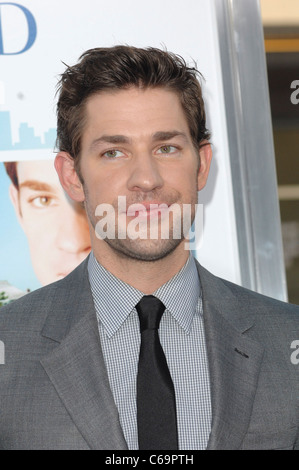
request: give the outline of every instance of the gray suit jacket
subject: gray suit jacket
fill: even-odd
[[[5,364],[0,366],[0,449],[106,449],[110,450],[127,449],[111,391],[102,354],[96,317],[87,272],[87,260],[65,279],[36,291],[0,309],[0,340],[5,344]],[[212,403],[212,427],[208,449],[299,449],[299,366],[291,362],[291,343],[299,338],[299,308],[254,293],[216,277],[198,265],[203,297],[206,338],[210,371]]]

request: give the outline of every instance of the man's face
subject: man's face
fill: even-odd
[[[79,204],[69,199],[61,186],[52,161],[17,162],[17,171],[19,190],[11,186],[11,197],[17,213],[19,221],[28,239],[32,263],[37,277],[43,286],[62,278],[69,273],[86,257],[90,250],[90,236],[85,212]]]
[[[204,186],[209,164],[206,150],[202,152],[203,165],[199,165],[199,151],[194,148],[185,115],[178,98],[175,93],[158,88],[142,90],[135,88],[113,92],[103,93],[90,97],[86,106],[87,123],[82,137],[80,167],[84,193],[76,195],[77,200],[85,200],[85,205],[90,223],[94,250],[108,248],[122,256],[146,261],[159,260],[183,245],[182,239],[174,239],[173,234],[175,227],[182,226],[182,210],[169,217],[169,237],[165,239],[159,236],[152,240],[150,236],[145,239],[133,239],[129,236],[129,224],[137,216],[126,211],[133,204],[141,203],[146,209],[145,213],[137,213],[138,217],[150,223],[156,214],[150,211],[149,204],[164,204],[169,208],[176,206],[182,209],[184,204],[191,205],[194,218],[194,206],[197,202],[197,191]],[[95,214],[96,208],[102,204],[111,204],[115,210],[116,239],[97,240],[94,230],[99,219]],[[119,212],[119,196],[126,196],[126,209]],[[120,228],[127,229],[127,235],[124,239],[116,238]],[[159,215],[158,222],[160,229],[164,222],[164,218]]]

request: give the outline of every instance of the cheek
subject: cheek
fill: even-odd
[[[104,180],[96,180],[89,185],[85,185],[85,198],[88,202],[89,206],[95,207],[102,203],[112,203],[117,196],[123,194],[124,190],[120,183],[120,178],[113,179],[109,178]]]
[[[37,219],[36,217],[32,217],[32,215],[27,213],[23,213],[22,222],[22,226],[25,234],[28,239],[29,244],[32,244],[36,242],[40,239],[42,239],[42,237],[41,222],[37,223]]]
[[[44,226],[42,230],[32,230],[32,228],[24,227],[24,231],[27,238],[30,249],[32,253],[36,255],[36,254],[41,252],[46,245],[47,247],[47,230]]]
[[[27,238],[30,249],[32,248],[32,253],[36,254],[37,252],[41,252],[44,248],[52,245],[55,238],[55,235],[59,227],[56,220],[55,220],[46,213],[46,211],[42,214],[36,214],[33,210],[33,212],[30,211],[26,214],[24,214],[23,221],[23,229],[25,234]]]
[[[172,178],[170,174],[168,177],[168,184],[175,188],[183,194],[187,196],[194,193],[197,189],[197,173],[195,168],[188,168],[184,167],[186,168],[182,168],[180,173],[172,176]]]
[[[194,183],[197,179],[198,172],[199,166],[198,161],[193,158],[188,161],[182,161],[179,165],[171,167],[172,166],[166,167],[163,171],[163,175],[164,181],[170,183],[175,184],[186,187],[194,185]]]

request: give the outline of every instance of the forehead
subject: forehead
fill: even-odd
[[[40,160],[36,161],[22,161],[17,163],[17,169],[18,181],[20,185],[25,181],[30,180],[34,180],[51,184],[55,185],[59,182],[57,174],[55,170],[54,163],[52,160]]]
[[[148,135],[152,135],[160,131],[166,131],[175,130],[183,132],[190,135],[187,120],[178,96],[175,92],[160,88],[151,88],[143,89],[132,87],[132,88],[110,92],[103,92],[92,96],[87,100],[86,107],[86,113],[87,123],[83,137],[83,143],[93,137],[99,132],[106,133],[119,133],[132,136]]]

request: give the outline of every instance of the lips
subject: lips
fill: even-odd
[[[157,202],[146,202],[142,203],[137,203],[131,204],[128,208],[125,214],[129,217],[135,217],[137,216],[142,218],[145,217],[156,217],[160,214],[161,215],[163,215],[163,213],[167,212],[169,208],[169,205],[165,203]]]

